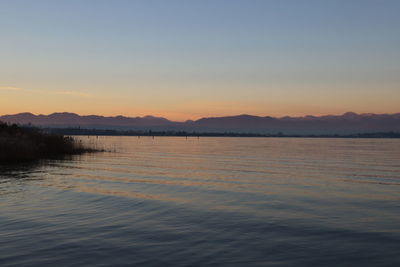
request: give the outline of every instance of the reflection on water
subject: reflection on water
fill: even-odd
[[[27,165],[0,166],[0,266],[82,265],[211,266],[251,266],[255,265],[336,266],[348,265],[369,266],[400,265],[400,162],[400,140],[344,139],[236,138],[199,138],[159,137],[154,139],[145,137],[106,137],[92,138],[82,137],[83,141],[114,151],[80,156],[64,160],[39,162]]]

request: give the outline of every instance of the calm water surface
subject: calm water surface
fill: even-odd
[[[376,139],[211,138],[150,137],[105,137],[93,138],[81,137],[83,141],[114,151],[75,157],[61,161],[47,161],[36,164],[0,167],[0,266],[254,266],[400,266],[400,140]]]

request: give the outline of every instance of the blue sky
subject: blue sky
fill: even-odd
[[[358,112],[397,112],[400,95],[400,1],[354,1],[260,1],[256,0],[140,1],[40,1],[11,1],[0,1],[0,55],[2,63],[0,67],[0,113],[22,112],[49,113],[56,111],[69,111],[83,114],[132,115],[154,114],[180,120],[205,116],[248,113],[260,115],[292,115],[342,113],[350,110]]]

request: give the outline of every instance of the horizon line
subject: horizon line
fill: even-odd
[[[95,114],[81,114],[73,112],[67,112],[54,112],[46,114],[40,113],[35,114],[31,112],[21,112],[13,114],[6,114],[0,115],[0,117],[8,116],[12,116],[24,114],[27,114],[35,116],[48,116],[56,114],[67,114],[76,115],[82,117],[95,116],[109,118],[115,118],[119,117],[130,118],[143,118],[150,117],[154,118],[165,119],[172,122],[179,122],[196,121],[201,119],[210,118],[214,118],[235,117],[244,116],[259,117],[263,118],[267,117],[280,119],[285,118],[295,118],[318,117],[336,116],[353,115],[393,115],[400,114],[400,112],[390,113],[374,113],[368,112],[360,113],[349,111],[339,114],[312,115],[311,114],[295,116],[288,115],[282,116],[260,115],[255,115],[244,113],[233,115],[209,116],[204,116],[197,119],[175,120],[168,119],[167,117],[157,116],[152,115],[136,116],[132,116],[119,114],[117,115],[111,116]]]

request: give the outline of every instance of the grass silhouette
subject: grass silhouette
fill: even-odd
[[[8,162],[29,161],[48,158],[57,158],[69,155],[80,154],[88,152],[93,152],[100,151],[89,147],[86,147],[80,142],[71,137],[63,136],[65,135],[53,134],[44,132],[36,128],[26,127],[22,127],[15,124],[8,124],[0,122],[0,162]]]

